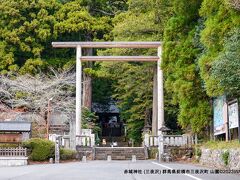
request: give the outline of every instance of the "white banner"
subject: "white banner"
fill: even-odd
[[[236,128],[239,126],[239,120],[238,103],[234,103],[228,106],[228,111],[229,125],[229,129]]]

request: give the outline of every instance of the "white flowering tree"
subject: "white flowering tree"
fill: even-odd
[[[71,120],[75,111],[75,72],[70,71],[65,71],[60,73],[52,69],[50,75],[39,74],[35,76],[27,75],[29,74],[23,75],[8,76],[0,75],[0,102],[5,105],[13,109],[17,108],[21,108],[28,112],[41,117],[40,119],[47,121],[47,115],[49,111],[55,111],[60,112],[66,115],[70,121]],[[38,118],[33,119],[38,122],[36,123],[42,124]],[[49,108],[49,102],[52,105]]]

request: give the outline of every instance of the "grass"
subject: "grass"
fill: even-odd
[[[214,149],[234,149],[239,148],[240,150],[240,144],[238,140],[233,140],[231,141],[226,142],[224,141],[208,141],[202,144],[201,146],[205,148]]]

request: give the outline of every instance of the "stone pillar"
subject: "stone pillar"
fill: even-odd
[[[162,49],[160,46],[158,49],[158,54],[159,60],[157,62],[157,113],[158,127],[156,128],[160,129],[164,124],[164,96],[163,89],[164,91],[163,84],[163,71],[161,69],[161,62],[162,58],[161,57],[162,53]],[[159,130],[158,132],[158,136],[160,134]]]
[[[58,164],[60,159],[60,147],[59,142],[60,144],[59,139],[60,138],[57,138],[55,144],[55,163]]]
[[[161,163],[162,154],[164,153],[163,137],[162,131],[159,131],[159,129],[163,127],[164,123],[164,105],[163,82],[163,72],[161,69],[161,64],[162,56],[161,58],[162,52],[162,48],[160,47],[158,47],[158,56],[159,58],[157,62],[157,111],[158,119],[157,117],[158,123],[158,138],[159,144],[158,148],[159,156],[159,160]]]
[[[157,98],[157,68],[154,68],[153,74],[154,72],[153,79],[153,99],[152,114],[152,135],[157,136],[158,132],[158,120],[157,122],[158,115],[157,117],[158,106],[157,101],[158,103]]]
[[[82,69],[81,58],[82,54],[81,50],[81,46],[77,46],[76,51],[76,135],[81,135],[81,97],[82,83],[81,85],[82,77]]]
[[[76,148],[76,122],[74,116],[75,115],[72,115],[70,121],[70,133],[69,131],[70,139],[70,149],[75,150]]]

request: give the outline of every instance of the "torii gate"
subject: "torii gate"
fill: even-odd
[[[81,83],[82,79],[82,61],[146,61],[148,62],[153,61],[153,62],[157,61],[157,82],[155,86],[153,91],[155,91],[157,98],[153,100],[153,114],[155,115],[155,119],[153,119],[153,126],[156,127],[155,131],[157,131],[159,136],[162,132],[158,130],[164,125],[164,106],[163,83],[163,72],[160,67],[161,63],[162,47],[160,42],[52,42],[52,46],[58,48],[76,48],[76,128],[75,135],[80,137],[81,133],[81,91],[82,87]],[[158,51],[157,56],[82,56],[82,48],[157,48]]]

